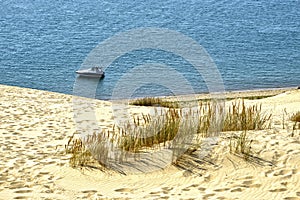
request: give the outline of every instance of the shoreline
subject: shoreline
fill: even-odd
[[[237,98],[256,99],[265,98],[273,96],[289,91],[297,90],[297,88],[292,87],[288,87],[286,88],[270,88],[264,89],[244,90],[228,91],[224,91],[224,93],[208,93],[204,94],[186,95],[173,96],[165,97],[164,98],[171,101],[174,99],[179,98],[183,99],[183,101],[189,101],[198,100],[196,101],[203,100],[209,100],[213,98],[219,98],[227,100],[229,100]]]
[[[175,101],[179,99],[181,100],[179,101],[191,101],[198,100],[196,101],[203,100],[209,100],[213,98],[224,98],[225,100],[229,100],[237,98],[256,99],[265,98],[277,95],[288,91],[299,90],[297,87],[285,87],[283,88],[264,88],[258,89],[240,90],[226,91],[219,93],[203,93],[189,94],[173,96],[158,96],[154,97],[165,99],[169,101]],[[80,96],[78,96],[71,94],[67,94],[58,92],[54,92],[46,90],[42,90],[38,89],[30,88],[0,84],[0,87],[5,87],[34,90],[33,91],[47,92],[60,95],[64,95],[74,97],[78,97],[87,99],[91,99],[108,102],[121,101],[128,101],[136,99],[141,99],[139,98],[126,99],[114,100],[109,100],[89,98]]]

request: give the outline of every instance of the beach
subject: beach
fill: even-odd
[[[217,142],[206,156],[202,163],[191,169],[184,169],[171,165],[162,170],[143,174],[130,174],[126,175],[110,170],[102,170],[91,168],[73,168],[69,166],[70,155],[65,153],[65,146],[74,132],[78,131],[78,123],[83,123],[87,121],[78,121],[78,115],[83,116],[90,113],[84,111],[93,107],[97,120],[102,128],[109,130],[114,126],[114,113],[111,112],[112,102],[76,97],[69,95],[38,90],[10,86],[0,85],[0,144],[1,148],[0,177],[0,199],[160,199],[278,199],[295,200],[300,198],[300,129],[293,129],[294,123],[289,120],[292,114],[300,110],[300,90],[290,88],[258,91],[230,92],[226,93],[226,103],[231,104],[235,98],[246,97],[245,104],[250,106],[252,105],[261,104],[264,112],[272,114],[271,124],[269,129],[248,131],[248,135],[252,141],[254,151],[259,152],[259,159],[255,162],[250,162],[230,153],[229,146],[229,133],[225,132],[220,135]],[[149,108],[135,106],[128,108],[130,113],[149,112]],[[75,104],[82,107],[74,108],[74,98],[82,104]],[[207,97],[199,95],[197,99],[207,99]],[[74,109],[80,110],[77,114],[74,118]],[[189,101],[190,97],[181,97]]]

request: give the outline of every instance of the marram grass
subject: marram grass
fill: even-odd
[[[223,126],[222,131],[231,131],[252,130],[260,130],[265,129],[270,127],[270,120],[272,116],[271,114],[267,115],[262,112],[262,105],[254,105],[247,107],[244,102],[244,100],[240,101],[231,103],[233,104],[227,110],[225,118],[223,122]]]
[[[75,138],[76,133],[74,133],[70,138],[67,144],[66,146],[65,144],[65,149],[67,154],[71,154],[71,156],[69,162],[71,167],[81,167],[85,166],[90,163],[90,162],[92,159],[92,155],[91,153],[86,147],[83,143],[83,141],[79,138]]]
[[[180,111],[173,109],[169,109],[166,113],[159,117],[155,119],[151,117],[143,118],[143,122],[144,126],[140,126],[140,120],[134,120],[134,126],[126,126],[131,128],[126,129],[128,130],[122,129],[123,135],[119,141],[119,145],[122,150],[136,152],[145,147],[152,147],[159,144],[163,143],[165,147],[167,141],[173,140],[177,133],[179,128],[181,118],[180,115]]]
[[[246,160],[248,160],[251,155],[252,157],[253,153],[251,145],[253,141],[248,139],[247,132],[245,129],[240,135],[236,137],[232,136],[231,135],[229,146],[230,144],[230,153],[231,153],[235,154],[240,155]]]
[[[181,126],[181,134],[194,134],[198,135],[194,145],[199,147],[203,138],[213,136],[214,131],[244,131],[239,137],[231,138],[230,143],[230,149],[232,153],[238,154],[242,154],[246,161],[251,153],[251,143],[248,139],[246,130],[256,130],[269,128],[271,115],[266,115],[262,112],[261,105],[246,106],[243,100],[234,102],[228,108],[225,115],[222,114],[225,108],[219,105],[210,102],[200,103],[197,110],[183,113],[183,109],[170,108],[157,116],[143,115],[139,118],[134,118],[133,124],[129,122],[122,127],[114,126],[113,131],[107,132],[95,133],[87,137],[84,141],[71,137],[66,147],[66,152],[71,154],[70,163],[72,167],[88,165],[90,159],[97,159],[103,166],[107,165],[108,151],[121,150],[134,153],[138,153],[142,150],[160,148],[168,148],[173,139],[177,136],[179,128]],[[188,118],[197,120],[197,123],[190,122],[186,123]],[[217,112],[220,116],[216,116]]]

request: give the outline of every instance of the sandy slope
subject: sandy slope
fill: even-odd
[[[246,104],[262,103],[264,110],[273,114],[271,130],[249,131],[249,137],[253,139],[253,149],[258,152],[261,159],[255,159],[251,162],[246,162],[242,159],[229,153],[229,132],[221,136],[211,152],[197,163],[197,154],[202,152],[197,151],[191,156],[184,156],[180,162],[186,163],[184,169],[170,166],[163,170],[146,174],[121,175],[110,171],[103,172],[96,169],[74,169],[68,166],[68,155],[63,154],[64,146],[68,142],[68,137],[78,130],[78,124],[90,123],[83,117],[91,114],[87,111],[92,107],[96,107],[96,117],[101,127],[112,128],[115,118],[120,113],[111,111],[112,103],[108,102],[87,100],[79,98],[82,103],[76,105],[81,106],[74,121],[74,105],[72,96],[42,91],[0,85],[0,143],[1,151],[0,174],[0,199],[109,199],[113,198],[126,199],[288,199],[300,199],[300,130],[292,130],[292,123],[286,120],[291,113],[300,110],[300,90],[291,90],[273,97],[259,100],[246,100]],[[149,108],[130,108],[128,113],[149,112]],[[91,131],[95,127],[81,126],[88,129]],[[122,111],[119,117],[127,114]],[[115,110],[124,109],[115,107]]]

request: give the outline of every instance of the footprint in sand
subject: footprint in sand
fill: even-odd
[[[207,194],[203,196],[203,199],[208,199],[210,197],[215,196],[214,192],[213,194]]]
[[[80,192],[83,194],[84,194],[84,198],[89,199],[93,196],[95,197],[96,194],[97,196],[96,192],[97,194],[97,190],[85,190]]]
[[[293,174],[298,174],[300,171],[300,169],[299,169],[296,168],[292,169],[292,174],[295,175]]]
[[[285,188],[279,188],[275,189],[269,190],[271,192],[283,192],[288,190]]]
[[[117,192],[125,193],[124,192],[126,193],[134,191],[132,190],[134,189],[126,188],[121,188],[119,189],[115,189],[116,193]]]
[[[84,193],[96,193],[98,191],[96,190],[85,190],[80,192]]]
[[[219,200],[223,200],[228,199],[228,198],[221,196],[216,198]]]
[[[221,189],[216,189],[213,191],[218,192],[222,192],[230,190],[230,188],[219,188]]]
[[[26,189],[23,189],[15,191],[15,193],[30,193],[34,190]]]
[[[265,177],[269,177],[270,174],[273,173],[273,170],[269,170],[265,172]]]
[[[148,194],[153,195],[157,195],[161,193],[158,191],[154,192],[151,192]]]
[[[242,184],[248,186],[252,184],[253,182],[253,180],[246,180],[245,182],[244,180]]]
[[[199,187],[198,190],[201,191],[205,191],[206,189],[207,188]]]
[[[29,199],[29,196],[16,196],[18,197],[14,197],[13,199]]]
[[[261,187],[262,184],[258,183],[256,183],[252,180],[247,180],[242,183],[242,187],[249,188],[256,188]]]
[[[273,176],[279,176],[288,175],[290,171],[291,170],[283,169],[282,170],[276,171],[274,172]]]
[[[190,188],[186,187],[188,188],[183,188],[182,191],[190,191]]]
[[[300,198],[298,197],[285,197],[284,200],[300,200]]]
[[[157,198],[159,199],[169,199],[171,197],[165,196],[161,197]]]
[[[15,182],[11,182],[9,187],[8,188],[13,190],[14,189],[19,189],[24,187],[24,183],[23,182],[13,181]]]
[[[229,192],[242,192],[242,188],[234,188],[236,189],[233,189]]]
[[[169,194],[170,191],[173,190],[173,187],[163,187],[162,190],[164,191],[161,191],[165,194]]]
[[[248,176],[244,177],[238,179],[244,181],[240,184],[242,185],[236,185],[236,186],[244,188],[256,188],[261,187],[261,184],[256,181],[253,180],[254,177],[252,176]],[[269,171],[271,172],[267,172],[264,174],[270,173],[273,171]],[[240,192],[238,189],[236,192]]]

